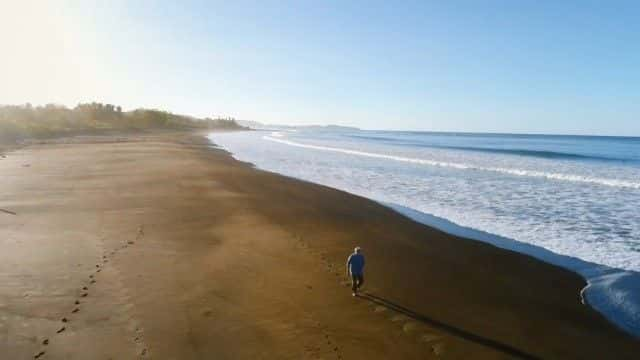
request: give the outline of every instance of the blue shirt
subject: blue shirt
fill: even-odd
[[[352,275],[362,275],[364,266],[365,264],[365,260],[363,255],[358,253],[354,253],[349,256],[347,263],[347,265]]]

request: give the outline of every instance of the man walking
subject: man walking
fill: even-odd
[[[352,296],[356,296],[359,289],[364,282],[363,271],[365,263],[364,257],[361,253],[360,247],[357,247],[354,249],[354,253],[349,256],[347,262],[347,276],[351,275],[352,285]]]

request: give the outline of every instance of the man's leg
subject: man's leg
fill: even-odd
[[[358,282],[357,286],[358,290],[363,284],[364,282],[364,276],[365,275],[361,274],[359,275],[358,276]]]
[[[351,273],[352,287],[352,292],[355,293],[356,293],[358,286],[358,275],[352,274]]]

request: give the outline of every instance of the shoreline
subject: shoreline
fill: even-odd
[[[570,272],[581,278],[583,285],[576,294],[583,305],[596,312],[611,325],[628,335],[640,340],[640,312],[634,312],[630,318],[622,307],[626,304],[611,304],[617,299],[612,299],[616,294],[607,294],[605,289],[598,291],[597,286],[607,288],[613,285],[613,281],[607,281],[607,278],[630,277],[636,282],[633,287],[626,285],[622,290],[628,293],[630,288],[640,290],[640,274],[632,271],[614,268],[608,266],[590,262],[571,256],[559,254],[545,248],[508,238],[495,234],[459,225],[447,219],[396,204],[382,202],[337,188],[258,167],[253,163],[241,160],[235,158],[232,153],[216,144],[214,140],[207,137],[214,148],[222,150],[237,161],[247,164],[255,169],[317,186],[325,187],[370,201],[392,210],[401,216],[422,225],[461,239],[479,242],[506,251],[529,257],[534,260],[559,269]],[[604,285],[598,284],[604,282]]]
[[[312,184],[325,186],[373,201],[394,210],[398,213],[426,226],[431,227],[452,235],[492,245],[505,250],[512,251],[529,256],[546,263],[572,272],[584,279],[584,285],[577,294],[583,303],[598,312],[614,325],[636,338],[640,338],[640,273],[608,266],[591,262],[567,255],[563,255],[542,247],[492,233],[457,224],[447,219],[401,205],[389,203],[353,193],[345,189],[336,188],[320,183],[259,167],[249,162],[253,166],[258,169]],[[292,143],[296,146],[303,146],[325,151],[326,147]],[[273,141],[290,143],[286,140],[268,138]],[[213,138],[207,136],[208,140],[217,147]],[[228,154],[239,161],[233,154]],[[625,294],[621,301],[620,294]]]
[[[622,289],[618,289],[632,294],[640,294],[640,274],[632,271],[608,267],[609,266],[589,262],[575,257],[559,254],[545,248],[475,229],[459,225],[447,219],[439,217],[413,209],[394,204],[380,203],[413,220],[452,235],[489,244],[498,248],[529,256],[553,266],[570,271],[583,278],[584,285],[579,294],[582,303],[597,311],[611,323],[623,331],[637,338],[640,337],[640,312],[627,313],[624,308],[625,304],[615,303],[612,295],[614,282],[622,280],[631,283],[622,285]],[[637,300],[634,304],[640,304],[640,299]],[[606,281],[612,277],[612,281]]]
[[[6,190],[0,202],[17,216],[0,215],[4,252],[0,256],[0,274],[10,280],[0,292],[1,301],[0,352],[20,358],[46,350],[47,357],[76,359],[109,355],[128,359],[133,354],[151,354],[155,358],[257,358],[270,354],[285,358],[510,358],[634,358],[640,348],[638,341],[616,328],[595,311],[579,303],[576,294],[584,283],[576,274],[517,253],[472,240],[457,237],[416,222],[379,203],[341,191],[264,171],[232,158],[227,151],[213,146],[200,134],[132,136],[113,142],[85,139],[79,143],[33,145],[8,154],[0,163],[5,175],[0,181]],[[367,259],[365,297],[351,298],[344,275],[344,260],[355,244],[363,247]],[[55,334],[64,315],[66,331]],[[79,312],[72,312],[75,298],[80,299]],[[82,297],[82,286],[88,287],[88,297]],[[48,346],[39,345],[46,337]]]

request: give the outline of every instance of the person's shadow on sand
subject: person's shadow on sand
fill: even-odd
[[[385,299],[367,292],[362,292],[356,296],[360,298],[369,301],[393,311],[400,313],[415,320],[444,331],[450,334],[464,339],[493,349],[518,358],[527,359],[539,359],[539,357],[532,355],[511,346],[474,334],[420,314],[400,305],[394,303]]]

